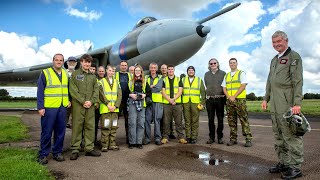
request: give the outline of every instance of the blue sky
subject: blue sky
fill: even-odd
[[[320,55],[319,49],[320,45],[320,39],[318,23],[320,22],[320,4],[318,0],[293,1],[289,0],[264,0],[260,1],[244,0],[235,1],[223,0],[124,0],[117,1],[111,0],[90,1],[86,0],[32,0],[28,1],[6,0],[0,2],[0,71],[43,63],[50,62],[52,55],[61,51],[66,57],[83,53],[92,45],[94,49],[109,45],[121,39],[126,33],[132,29],[136,22],[145,16],[153,16],[159,19],[169,18],[200,19],[212,14],[227,5],[237,2],[242,2],[241,6],[230,12],[210,21],[206,25],[210,26],[211,30],[206,42],[199,52],[187,61],[176,68],[177,74],[185,72],[187,66],[192,65],[196,66],[196,74],[202,78],[207,68],[207,63],[210,58],[215,57],[220,61],[221,69],[229,71],[227,60],[231,57],[237,57],[239,61],[239,68],[246,71],[249,77],[248,92],[253,92],[259,95],[263,95],[267,75],[271,58],[276,54],[271,45],[271,35],[277,30],[286,31],[289,37],[289,45],[303,56],[304,65],[304,93],[309,92],[320,93],[320,65],[319,61]],[[205,63],[197,63],[200,61]]]

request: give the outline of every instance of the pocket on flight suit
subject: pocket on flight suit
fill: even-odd
[[[110,130],[112,125],[111,122],[111,120],[109,119],[102,119],[101,122],[101,129],[105,129]]]

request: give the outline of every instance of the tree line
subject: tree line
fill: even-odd
[[[36,97],[23,97],[25,96],[17,97],[11,97],[6,89],[0,89],[0,100],[25,100],[29,101],[30,100],[36,100]],[[261,101],[263,100],[263,96],[256,96],[255,93],[252,92],[246,95],[246,99],[250,101]],[[304,95],[304,99],[320,99],[320,94],[318,93],[305,93]]]
[[[250,101],[261,101],[263,100],[263,96],[257,96],[252,92],[246,95],[246,99]],[[304,99],[320,99],[320,94],[318,93],[305,93],[304,95]]]

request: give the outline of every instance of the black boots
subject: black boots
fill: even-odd
[[[296,168],[288,168],[288,170],[282,174],[281,178],[287,180],[295,179],[301,177],[302,175],[302,173],[300,169]]]

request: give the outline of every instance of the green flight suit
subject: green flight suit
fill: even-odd
[[[94,104],[98,102],[98,93],[99,89],[95,74],[87,73],[80,68],[72,73],[70,81],[69,89],[72,100],[72,116],[73,114],[72,123],[72,130],[71,147],[72,153],[78,153],[80,149],[80,145],[83,137],[84,139],[85,151],[88,152],[92,151],[94,147],[95,133],[95,108]],[[90,108],[84,108],[83,105],[86,101],[91,101],[92,105]]]
[[[273,132],[275,137],[275,149],[279,159],[281,163],[290,167],[295,168],[300,168],[303,161],[303,139],[299,136],[293,135],[290,131],[287,120],[283,118],[283,114],[291,107],[297,105],[301,106],[303,95],[302,97],[303,76],[302,61],[300,55],[289,47],[282,57],[275,56],[271,61],[270,70],[266,86],[266,93],[264,99],[268,102],[270,99],[270,108],[273,128]]]

